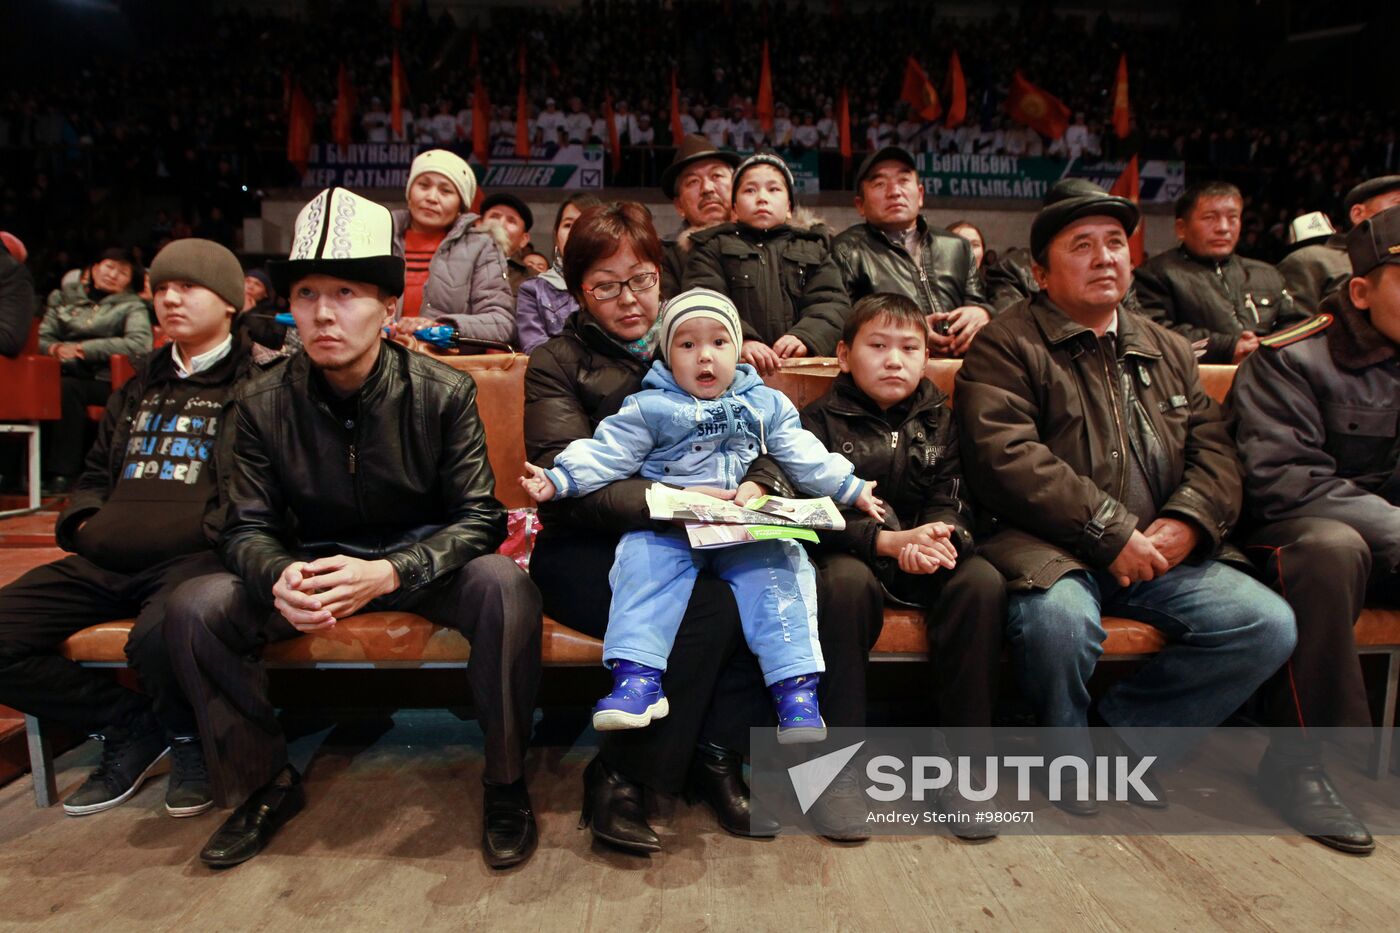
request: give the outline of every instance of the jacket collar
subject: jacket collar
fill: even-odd
[[[866,221],[866,225],[872,237],[881,243],[893,249],[908,254],[902,242],[896,242],[882,229],[871,222]],[[930,227],[921,212],[916,217],[915,227],[919,234],[920,242],[926,245],[930,234]]]
[[[390,340],[381,340],[380,351],[374,367],[362,385],[351,397],[359,399],[362,403],[375,400],[382,395],[388,383],[401,366],[401,356],[411,352]],[[289,381],[304,378],[312,396],[318,401],[324,403],[333,398],[323,376],[312,364],[308,355],[303,349],[294,356],[288,366]]]
[[[1042,290],[1032,297],[1029,306],[1031,314],[1047,343],[1056,346],[1085,334],[1096,337],[1091,329],[1075,321],[1055,305]],[[1117,345],[1120,356],[1134,355],[1156,359],[1161,358],[1162,352],[1147,338],[1144,324],[1127,310],[1121,302],[1118,307]]]
[[[1327,330],[1328,348],[1335,363],[1343,369],[1358,371],[1395,358],[1397,354],[1397,345],[1372,325],[1367,314],[1353,305],[1346,288],[1337,291],[1323,303],[1321,310],[1335,315],[1335,325]]]
[[[1233,252],[1222,260],[1218,260],[1197,256],[1187,249],[1184,243],[1179,243],[1177,250],[1180,256],[1184,259],[1195,264],[1209,267],[1213,269],[1218,266],[1225,267],[1237,263],[1237,254]]]
[[[477,214],[468,211],[459,215],[455,222],[449,227],[443,238],[443,243],[449,243],[466,235],[478,218]],[[395,241],[402,242],[411,222],[410,212],[406,209],[399,209],[391,212],[394,230]]]
[[[581,307],[571,314],[565,326],[566,330],[572,331],[575,337],[586,346],[612,358],[628,361],[636,367],[639,372],[645,371],[647,365],[632,355],[617,341],[608,334],[591,314]]]
[[[832,401],[828,404],[828,410],[841,415],[864,415],[880,419],[884,418],[885,412],[856,385],[850,374],[842,372],[836,377],[831,388]],[[947,396],[927,378],[922,378],[911,395],[904,404],[908,405],[908,417],[913,417],[929,409],[943,404]]]

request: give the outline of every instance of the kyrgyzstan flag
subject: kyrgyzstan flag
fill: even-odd
[[[1126,167],[1110,190],[1110,194],[1128,199],[1135,204],[1139,203],[1139,190],[1140,184],[1138,159],[1136,155],[1130,158]],[[1129,247],[1132,264],[1135,268],[1145,261],[1145,246],[1143,225],[1140,221],[1138,226],[1129,239]]]
[[[486,89],[478,72],[474,82],[473,98],[472,143],[473,153],[483,166],[488,165],[491,153],[491,125],[492,112]]]
[[[289,113],[287,145],[287,159],[300,173],[304,173],[308,164],[315,117],[314,107],[302,90],[299,84],[294,82],[291,87]]]
[[[397,44],[395,44],[392,57],[391,88],[391,126],[395,134],[400,137],[404,135],[403,114],[403,107],[404,99],[407,95],[407,86],[406,77]]]
[[[853,153],[849,102],[847,89],[843,87],[839,93],[838,110],[839,149],[843,161],[844,168],[848,171]]]
[[[679,146],[684,134],[681,118],[677,70],[674,66],[671,73],[671,96],[670,127],[673,145]]]
[[[352,139],[353,93],[345,64],[341,63],[338,70],[336,107],[333,120],[333,139],[338,146],[345,147],[350,146]]]
[[[910,104],[911,111],[927,123],[937,119],[943,111],[936,91],[931,84],[926,73],[913,56],[908,56],[900,99]]]
[[[606,125],[607,135],[607,142],[613,161],[613,175],[617,173],[620,168],[622,155],[620,139],[614,112],[611,92],[606,92],[603,108],[603,117]]]
[[[966,118],[967,100],[965,78],[957,51],[953,50],[950,54],[947,79],[948,97],[949,102],[945,125],[949,129],[955,129],[964,123]]]
[[[772,77],[769,54],[769,45],[765,39],[762,49],[762,58],[756,106],[756,112],[761,128],[766,132],[772,132],[774,124],[774,109]]]
[[[1130,116],[1128,71],[1125,54],[1122,54],[1118,65],[1113,94],[1113,100],[1112,123],[1116,136],[1120,139],[1127,137],[1130,131]]]
[[[1048,138],[1057,139],[1063,136],[1068,128],[1071,111],[1062,101],[1031,83],[1017,69],[1013,75],[1011,90],[1005,105],[1007,111],[1013,120],[1030,127]]]

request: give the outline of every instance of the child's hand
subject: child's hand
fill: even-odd
[[[781,357],[770,347],[760,341],[752,340],[745,340],[742,345],[740,355],[740,361],[754,366],[760,376],[769,376],[780,368]]]
[[[687,492],[699,493],[722,500],[733,500],[736,496],[736,491],[724,489],[719,487],[705,486],[693,486],[691,487],[685,487]]]
[[[897,562],[900,569],[908,574],[925,575],[934,573],[941,569],[954,569],[956,565],[955,557],[942,554],[917,544],[910,543],[905,545],[898,554]]]
[[[751,481],[744,481],[738,488],[734,495],[733,500],[739,506],[745,506],[751,501],[767,494],[765,489],[758,483]]]
[[[519,478],[520,483],[530,497],[537,502],[544,502],[553,498],[556,493],[556,488],[543,469],[527,462],[525,466],[527,474]]]
[[[878,481],[866,481],[861,493],[855,502],[855,506],[879,522],[884,522],[885,510],[884,503],[873,494]]]

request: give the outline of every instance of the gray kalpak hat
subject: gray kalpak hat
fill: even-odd
[[[1032,223],[1030,241],[1031,253],[1036,262],[1043,263],[1045,252],[1056,235],[1074,221],[1091,216],[1104,216],[1120,221],[1126,234],[1131,235],[1136,228],[1140,219],[1140,212],[1137,206],[1125,198],[1104,194],[1073,197],[1045,206],[1039,211]]]
[[[206,239],[186,238],[171,241],[156,255],[149,269],[152,290],[170,281],[188,282],[208,289],[236,310],[242,310],[244,301],[244,273],[237,257],[223,245]]]
[[[1400,188],[1400,175],[1387,175],[1369,179],[1358,184],[1348,191],[1344,199],[1344,209],[1349,213],[1352,207],[1371,198]]]
[[[1353,276],[1364,276],[1384,264],[1400,264],[1400,205],[1385,210],[1357,224],[1346,236],[1347,251],[1352,265]]]
[[[684,320],[694,317],[707,317],[718,321],[725,326],[733,343],[736,359],[742,343],[742,325],[736,307],[728,297],[719,292],[704,288],[696,287],[680,293],[666,303],[660,314],[660,331],[656,351],[660,358],[669,364],[668,355],[670,342],[676,330]]]
[[[389,209],[342,188],[332,187],[322,191],[302,208],[296,219],[289,259],[268,262],[268,271],[278,292],[288,295],[297,280],[308,275],[323,274],[347,280],[372,284],[395,296],[401,296],[404,286],[404,259],[393,254],[393,223]]]

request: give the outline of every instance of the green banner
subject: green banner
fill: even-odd
[[[919,174],[927,197],[947,198],[980,198],[1041,200],[1054,183],[1065,177],[1084,178],[1109,189],[1128,164],[1124,161],[1071,161],[1038,157],[1030,158],[1000,155],[922,153],[917,156]],[[1140,202],[1173,202],[1185,188],[1185,164],[1179,161],[1148,160],[1140,163]]]

